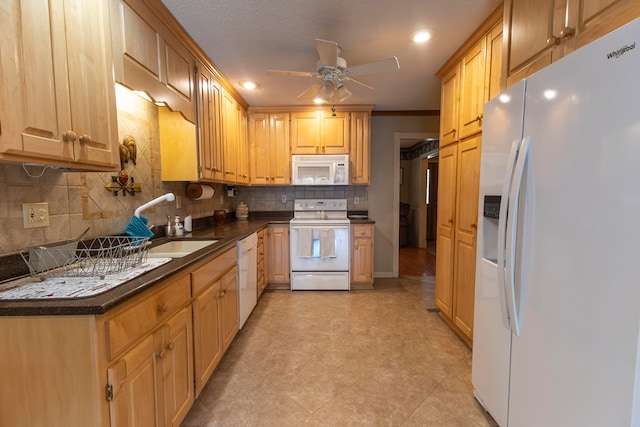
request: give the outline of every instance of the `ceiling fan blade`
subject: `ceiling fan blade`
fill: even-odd
[[[361,82],[357,80],[350,77],[346,78],[341,79],[344,81],[348,81],[353,82],[360,85],[370,89],[373,90],[375,90],[375,88]]]
[[[275,76],[282,76],[305,77],[314,77],[318,76],[318,74],[309,72],[291,71],[270,70],[266,70],[266,74],[268,75]]]
[[[354,66],[349,68],[351,75],[356,76],[370,74],[384,73],[399,70],[399,65],[397,57],[391,57],[382,60]]]
[[[316,48],[322,65],[326,66],[337,67],[338,47],[336,42],[316,39]]]
[[[316,96],[321,87],[322,86],[318,84],[314,84],[296,97],[301,98],[312,98]]]

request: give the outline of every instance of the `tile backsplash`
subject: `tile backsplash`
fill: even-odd
[[[238,187],[238,193],[235,203],[244,202],[248,205],[250,212],[255,211],[267,211],[271,212],[286,211],[293,211],[294,199],[347,199],[347,210],[368,211],[368,187],[364,186],[271,186],[269,187]],[[285,196],[285,203],[281,202]],[[358,204],[354,204],[357,199]]]

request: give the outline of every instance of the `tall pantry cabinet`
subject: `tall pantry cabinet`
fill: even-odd
[[[442,316],[467,344],[472,345],[473,329],[473,310],[475,286],[475,257],[477,233],[477,216],[480,156],[483,105],[491,97],[500,92],[502,64],[502,7],[498,7],[437,74],[442,79],[439,174],[438,179],[438,198],[436,260],[436,303]]]

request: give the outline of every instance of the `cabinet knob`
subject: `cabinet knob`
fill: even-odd
[[[471,222],[470,227],[474,229],[477,228],[477,224],[476,223],[472,223]]]
[[[549,46],[556,45],[560,44],[561,40],[561,39],[553,35],[551,35],[546,41],[547,45]]]
[[[562,29],[560,33],[561,38],[565,39],[570,37],[574,35],[575,34],[575,30],[574,28],[566,27]]]
[[[453,219],[450,218],[448,221],[449,224],[453,224],[454,220],[453,222]]]
[[[163,303],[158,306],[158,310],[160,313],[164,313],[167,312],[168,308],[168,305],[165,303]]]
[[[170,342],[167,346],[166,348],[170,351],[173,351],[175,348],[175,344],[174,342]]]
[[[166,350],[163,349],[160,353],[157,354],[158,358],[163,359],[165,358],[166,354]]]
[[[90,144],[92,141],[91,137],[92,136],[84,134],[86,135],[82,135],[79,139],[79,142],[82,144]]]
[[[67,131],[63,133],[63,140],[66,142],[72,142],[76,140],[77,139],[77,135],[75,132],[71,131]]]

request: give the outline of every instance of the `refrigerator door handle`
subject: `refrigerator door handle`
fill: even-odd
[[[508,329],[511,329],[511,314],[507,302],[506,285],[505,256],[506,232],[508,225],[508,215],[509,195],[511,190],[513,174],[515,168],[519,150],[522,139],[515,139],[512,143],[507,163],[507,167],[503,184],[499,216],[498,231],[497,263],[498,267],[498,284],[501,303],[501,312],[504,326]]]
[[[521,140],[516,163],[513,171],[512,182],[508,202],[508,218],[506,232],[505,257],[506,281],[506,292],[508,309],[512,314],[510,318],[512,332],[519,336],[521,328],[521,314],[518,310],[518,305],[516,299],[516,286],[520,292],[522,284],[516,278],[516,264],[517,260],[516,250],[518,246],[517,236],[519,211],[520,205],[520,197],[525,167],[529,157],[530,137],[526,137]]]

